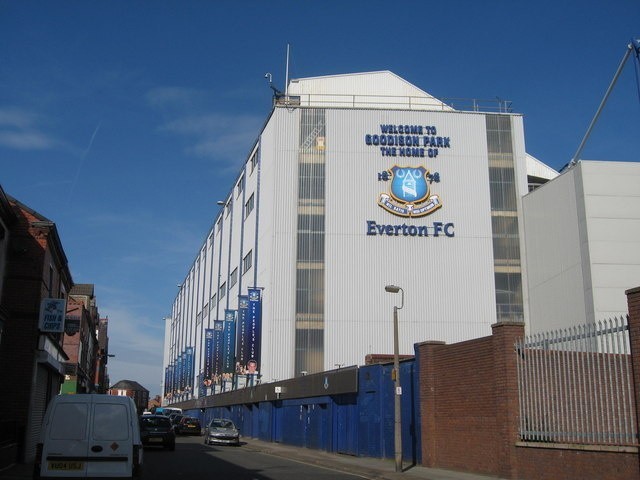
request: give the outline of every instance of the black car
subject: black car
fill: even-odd
[[[172,451],[175,450],[175,433],[174,428],[169,418],[163,415],[144,415],[139,418],[142,444],[146,446],[161,446]]]
[[[201,435],[201,425],[199,419],[195,417],[183,416],[179,423],[174,426],[176,434],[185,435]]]
[[[169,418],[171,423],[174,427],[175,430],[180,421],[185,415],[181,414],[174,414],[176,413],[172,414],[167,418]]]

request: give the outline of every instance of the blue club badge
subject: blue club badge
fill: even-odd
[[[378,200],[378,205],[393,214],[404,217],[421,217],[429,214],[443,206],[438,195],[430,195],[429,180],[430,176],[428,170],[422,166],[400,166],[396,165],[387,171],[392,178],[390,193],[381,193]]]

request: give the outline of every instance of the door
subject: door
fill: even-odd
[[[85,476],[87,471],[88,434],[87,428],[90,404],[85,402],[60,402],[55,405],[50,415],[45,437],[43,444],[41,472],[43,476],[59,477],[64,476]]]
[[[91,431],[89,435],[88,452],[87,475],[101,477],[116,476],[131,476],[133,468],[133,446],[132,429],[133,421],[130,417],[130,408],[124,403],[103,402],[95,396],[91,426]]]

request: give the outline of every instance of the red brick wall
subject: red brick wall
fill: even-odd
[[[417,351],[420,372],[423,444],[422,458],[424,466],[491,474],[497,474],[500,470],[500,463],[503,457],[500,447],[501,430],[498,424],[498,407],[495,377],[495,359],[492,336],[451,345],[430,342],[419,345]]]
[[[419,364],[423,466],[492,475],[507,479],[560,479],[567,480],[604,479],[619,480],[640,478],[637,448],[600,450],[574,449],[560,445],[527,444],[519,441],[519,411],[516,360],[514,349],[515,340],[524,336],[524,325],[519,323],[501,323],[493,326],[492,336],[450,345],[439,342],[426,342],[416,346],[416,357]],[[637,411],[640,404],[640,288],[628,292],[632,349],[635,376],[636,382]]]

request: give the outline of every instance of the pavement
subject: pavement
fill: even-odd
[[[333,453],[252,439],[243,438],[243,449],[286,458],[290,460],[349,473],[371,480],[502,480],[497,477],[410,465],[405,460],[402,472],[395,472],[395,459],[381,459],[366,457],[358,457]],[[0,480],[21,480],[32,479],[33,464],[15,464],[0,471]]]

